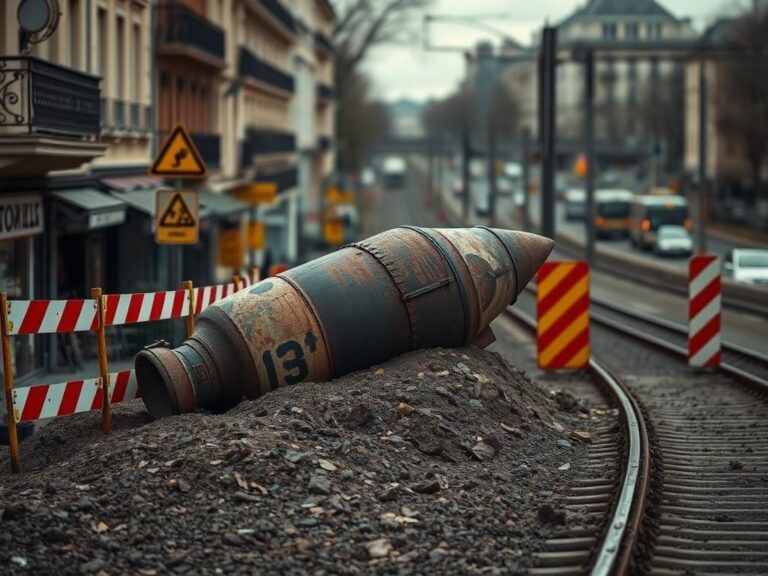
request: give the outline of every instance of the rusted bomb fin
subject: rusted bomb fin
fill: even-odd
[[[377,235],[260,282],[209,307],[199,316],[195,333],[178,348],[150,347],[137,354],[136,371],[146,407],[155,418],[202,408],[218,410],[230,408],[243,397],[255,398],[280,386],[309,381],[324,381],[386,360],[410,350],[428,347],[454,347],[485,339],[489,323],[517,297],[555,246],[550,239],[523,232],[477,227],[469,229],[430,229],[405,226]]]

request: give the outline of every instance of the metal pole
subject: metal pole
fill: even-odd
[[[555,153],[556,121],[555,117],[556,105],[556,28],[546,26],[543,32],[542,59],[542,69],[543,75],[540,87],[544,93],[540,95],[540,101],[543,105],[542,125],[542,145],[541,179],[542,183],[541,194],[541,235],[555,239],[555,195],[554,187]]]
[[[466,97],[467,101],[467,105],[463,115],[462,134],[462,210],[463,218],[468,221],[470,214],[470,197],[469,168],[471,152],[470,135],[471,92],[469,88],[469,62],[471,56],[469,52],[465,52],[467,87],[466,86],[467,93]]]
[[[497,153],[496,148],[496,135],[494,125],[494,118],[489,108],[487,127],[488,133],[488,168],[489,190],[489,224],[495,227],[496,219],[497,189],[496,160]]]
[[[522,131],[522,180],[521,184],[523,189],[522,225],[523,231],[531,231],[531,226],[529,208],[529,193],[530,171],[530,153],[531,135],[529,127],[524,127]]]
[[[585,228],[586,235],[585,258],[590,267],[594,265],[595,232],[595,206],[594,173],[595,163],[594,140],[594,59],[592,49],[588,49],[585,54],[585,151],[587,167],[585,177],[586,209]]]
[[[707,217],[706,208],[707,152],[707,109],[706,63],[703,58],[699,63],[699,136],[698,199],[697,250],[701,255],[707,252],[706,222]]]

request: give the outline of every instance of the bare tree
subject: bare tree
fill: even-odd
[[[386,113],[382,104],[372,102],[369,82],[358,69],[372,47],[384,44],[405,41],[414,31],[418,16],[433,0],[334,0],[338,20],[333,33],[333,39],[336,50],[335,81],[338,97],[337,118],[340,164],[347,170],[358,171],[365,162],[376,139],[384,135],[382,130],[387,124]]]
[[[746,157],[750,166],[750,177],[754,199],[765,193],[765,187],[761,184],[760,175],[768,153],[768,60],[765,56],[768,51],[768,8],[757,8],[742,17],[734,24],[730,38],[731,44],[743,53],[763,54],[758,58],[738,58],[718,64],[715,100],[717,112],[717,127],[724,138],[737,145]]]
[[[685,133],[684,127],[685,107],[685,81],[682,67],[676,67],[669,76],[662,81],[646,85],[640,96],[640,100],[636,109],[630,108],[627,112],[636,116],[644,135],[662,143],[665,150],[664,157],[667,171],[674,172],[681,170],[683,160]]]

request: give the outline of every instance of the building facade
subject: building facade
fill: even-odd
[[[695,40],[695,32],[689,19],[676,17],[655,0],[591,0],[557,24],[557,45],[564,59],[570,58],[574,46],[587,43],[610,43],[613,47],[611,55],[602,50],[595,64],[595,137],[599,154],[609,159],[634,161],[651,153],[650,146],[659,135],[652,133],[639,112],[646,102],[659,92],[659,87],[679,73],[678,78],[682,83],[682,71],[679,63],[665,57],[660,49],[656,55],[649,48],[672,42],[685,43]],[[581,152],[584,124],[584,69],[582,63],[563,61],[557,67],[557,121],[558,143],[562,156],[571,157]],[[534,50],[524,50],[531,58],[508,66],[504,74],[508,86],[517,97],[522,112],[521,125],[530,129],[535,136],[538,128],[538,38],[534,38]]]
[[[22,53],[20,29],[16,19],[17,0],[0,0],[0,273],[0,287],[13,299],[88,298],[91,287],[101,286],[108,294],[172,289],[184,278],[200,285],[228,279],[236,266],[268,261],[294,264],[301,259],[302,217],[319,203],[320,193],[333,168],[333,49],[330,38],[335,13],[326,0],[186,0],[150,2],[143,0],[60,0],[61,16],[53,35]],[[194,246],[158,246],[154,240],[156,190],[184,184],[201,190],[200,241]],[[149,168],[163,140],[179,122],[186,126],[207,167],[207,178],[196,183],[165,181],[149,175]],[[62,362],[61,341],[16,338],[16,371],[21,380],[45,369],[55,369]],[[237,191],[258,182],[277,185],[277,200],[257,211],[237,199]],[[255,218],[266,223],[269,254],[247,251],[249,223]]]

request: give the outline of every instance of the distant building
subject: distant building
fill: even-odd
[[[637,109],[642,98],[658,83],[671,76],[676,66],[673,62],[637,56],[619,56],[614,60],[603,59],[595,64],[595,134],[597,143],[610,144],[607,148],[615,155],[641,156],[648,153],[649,137],[638,118]],[[650,44],[664,40],[694,40],[695,33],[689,19],[676,17],[655,0],[590,0],[556,25],[558,48],[565,51],[576,43],[584,41],[610,41],[629,46],[637,43]],[[580,152],[583,129],[584,75],[582,64],[567,62],[557,66],[557,126],[560,151],[567,157]],[[538,38],[535,38],[533,47],[529,50],[521,49],[517,56],[529,55],[529,60],[508,65],[504,73],[504,79],[518,99],[523,115],[520,123],[537,135],[538,128]]]
[[[391,126],[390,128],[391,136],[398,138],[422,138],[425,134],[422,118],[425,104],[407,99],[402,99],[393,103],[389,104],[388,109]]]

